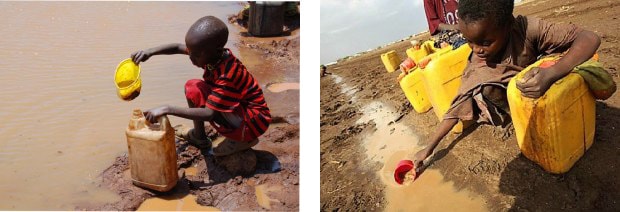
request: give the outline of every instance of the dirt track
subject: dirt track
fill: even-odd
[[[620,161],[620,133],[615,127],[620,125],[620,95],[616,94],[607,100],[597,102],[596,136],[594,144],[569,172],[563,175],[551,175],[521,155],[512,129],[503,129],[484,125],[471,127],[460,135],[450,134],[436,149],[436,160],[430,168],[437,169],[458,189],[467,189],[482,196],[486,201],[488,209],[492,211],[519,210],[532,211],[543,211],[567,209],[574,210],[620,210],[620,183],[620,169],[615,167]],[[383,164],[367,158],[361,141],[370,133],[376,131],[376,122],[355,123],[362,115],[361,109],[370,102],[377,101],[395,109],[397,117],[403,117],[393,122],[405,124],[421,138],[421,144],[426,144],[425,138],[437,127],[438,119],[432,111],[421,114],[415,113],[396,82],[399,72],[387,73],[379,57],[381,53],[395,49],[401,58],[406,58],[405,51],[410,45],[407,40],[343,61],[327,68],[334,75],[321,78],[321,210],[381,210],[387,205],[383,192],[385,187],[377,175]],[[599,35],[602,43],[598,51],[601,61],[612,74],[616,83],[620,83],[617,71],[620,67],[619,21],[620,2],[608,0],[575,0],[563,1],[537,0],[515,7],[515,14],[535,16],[554,22],[574,23]],[[418,39],[428,39],[427,33]],[[346,90],[341,86],[347,84]]]

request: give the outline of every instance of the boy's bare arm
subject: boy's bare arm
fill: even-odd
[[[415,154],[413,158],[414,160],[414,164],[416,168],[416,172],[420,172],[423,165],[423,161],[431,155],[434,150],[440,142],[451,129],[458,123],[458,119],[445,119],[440,122],[439,126],[429,139],[430,141],[429,145],[425,148],[419,151]]]
[[[581,64],[591,58],[596,52],[601,42],[599,37],[595,34],[593,32],[584,30],[578,34],[575,40],[572,44],[565,56],[563,57],[552,67],[557,69],[552,78],[554,82],[559,79],[565,76],[573,70],[577,65]]]
[[[569,74],[576,66],[586,61],[592,57],[600,45],[600,38],[595,34],[593,32],[584,30],[578,34],[565,56],[560,59],[555,65],[547,68],[535,68],[525,74],[521,81],[516,82],[517,88],[521,91],[523,96],[531,98],[538,98],[544,94],[554,82]]]
[[[214,114],[214,110],[208,110],[204,108],[190,108],[170,106],[159,106],[161,107],[154,108],[144,112],[146,118],[149,122],[153,123],[157,122],[158,118],[163,115],[172,115],[183,118],[199,121],[210,121]]]
[[[144,50],[137,51],[131,54],[131,57],[133,61],[137,64],[144,61],[148,60],[151,56],[164,54],[168,55],[173,54],[188,54],[187,51],[185,44],[175,43],[170,43],[172,44],[167,44],[151,48]]]

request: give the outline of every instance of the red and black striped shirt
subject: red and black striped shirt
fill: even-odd
[[[264,133],[271,122],[271,116],[261,88],[258,83],[241,62],[232,53],[229,49],[225,49],[226,55],[216,68],[209,70],[205,69],[203,76],[206,83],[211,86],[212,90],[211,94],[207,96],[206,106],[214,110],[222,112],[233,112],[238,114],[243,118],[242,131],[234,131],[237,133],[228,135],[224,132],[219,132],[226,136],[236,140],[245,141],[251,141]],[[243,135],[236,135],[239,133]]]

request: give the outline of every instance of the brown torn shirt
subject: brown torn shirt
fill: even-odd
[[[535,17],[518,16],[516,17],[508,39],[506,48],[500,64],[488,63],[478,59],[476,55],[472,54],[462,76],[461,83],[457,95],[453,100],[450,108],[444,116],[443,119],[475,120],[481,122],[496,124],[492,118],[495,108],[486,102],[480,97],[483,86],[487,85],[503,87],[505,89],[509,81],[519,72],[529,65],[536,61],[538,57],[555,53],[560,53],[568,50],[577,36],[583,30],[572,24],[561,24],[548,22]],[[506,93],[504,92],[501,98],[506,99]]]

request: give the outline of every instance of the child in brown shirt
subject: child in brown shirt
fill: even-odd
[[[429,145],[415,154],[414,163],[418,173],[423,169],[423,161],[430,156],[441,140],[458,121],[473,121],[498,125],[504,124],[509,113],[506,94],[506,87],[511,78],[524,68],[533,63],[541,56],[568,51],[555,65],[547,68],[536,68],[525,74],[523,80],[517,82],[517,87],[525,97],[537,98],[543,95],[555,81],[567,75],[576,66],[591,58],[600,45],[600,38],[592,32],[581,29],[571,24],[561,24],[551,23],[534,17],[512,16],[514,5],[514,0],[460,0],[458,10],[459,28],[473,51],[469,58],[468,64],[462,76],[462,82],[457,95],[453,101],[451,107],[444,116],[438,128],[430,138]]]

